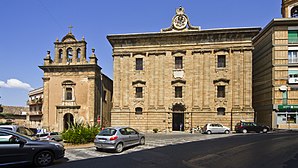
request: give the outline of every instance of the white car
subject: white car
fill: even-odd
[[[227,127],[222,125],[223,124],[215,123],[209,123],[205,125],[202,130],[203,133],[211,134],[214,133],[222,133],[229,134],[230,132],[230,128]]]

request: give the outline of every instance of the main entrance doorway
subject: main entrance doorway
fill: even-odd
[[[177,104],[173,105],[172,124],[172,130],[175,131],[184,131],[184,113],[185,107],[183,105],[179,104]]]
[[[74,121],[73,119],[73,115],[69,113],[68,113],[64,115],[63,120],[64,126],[64,130],[68,129],[69,127],[69,125],[73,125]]]

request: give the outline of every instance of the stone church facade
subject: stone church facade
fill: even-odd
[[[200,27],[192,26],[188,17],[185,13],[184,8],[181,7],[176,10],[176,15],[173,17],[171,26],[156,33],[123,34],[115,35],[108,35],[107,37],[113,48],[114,70],[113,101],[113,105],[111,113],[111,126],[122,125],[130,126],[145,131],[151,131],[156,128],[161,131],[169,132],[174,131],[182,130],[189,130],[194,127],[203,126],[209,122],[219,122],[233,129],[237,122],[241,120],[254,121],[254,110],[252,106],[252,38],[259,33],[260,28],[233,28],[202,30]]]
[[[44,65],[39,67],[44,71],[43,84],[42,127],[48,130],[62,131],[68,128],[68,123],[72,123],[81,122],[91,124],[99,124],[103,126],[109,126],[111,120],[110,115],[112,91],[112,80],[110,79],[101,72],[101,67],[96,64],[98,60],[93,49],[89,60],[86,55],[86,47],[87,43],[83,37],[82,40],[77,40],[73,34],[70,32],[60,41],[57,39],[55,43],[55,48],[54,59],[52,60],[49,50],[47,55],[44,59]]]

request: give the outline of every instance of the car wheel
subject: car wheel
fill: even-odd
[[[140,140],[140,145],[144,145],[145,143],[145,138],[143,136]]]
[[[263,128],[262,132],[265,133],[269,132],[268,131],[268,129],[267,128]]]
[[[116,149],[116,152],[121,153],[123,150],[123,145],[124,144],[121,143],[117,144],[115,151]]]
[[[231,132],[229,130],[224,130],[226,131],[223,133],[228,134]]]
[[[243,133],[247,133],[248,131],[245,129],[242,130]]]
[[[211,134],[213,133],[209,130],[208,129],[207,134]]]
[[[34,164],[39,167],[42,167],[50,165],[53,161],[54,160],[54,156],[53,156],[52,152],[48,151],[42,151],[38,153],[37,153],[35,157],[34,158]]]
[[[96,146],[96,151],[102,151],[102,149],[97,147]]]

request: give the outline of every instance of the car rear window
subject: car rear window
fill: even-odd
[[[1,129],[12,130],[12,128],[6,127],[0,127]]]
[[[115,134],[117,132],[115,131],[117,130],[108,128],[103,130],[97,135],[106,136],[111,136]]]

